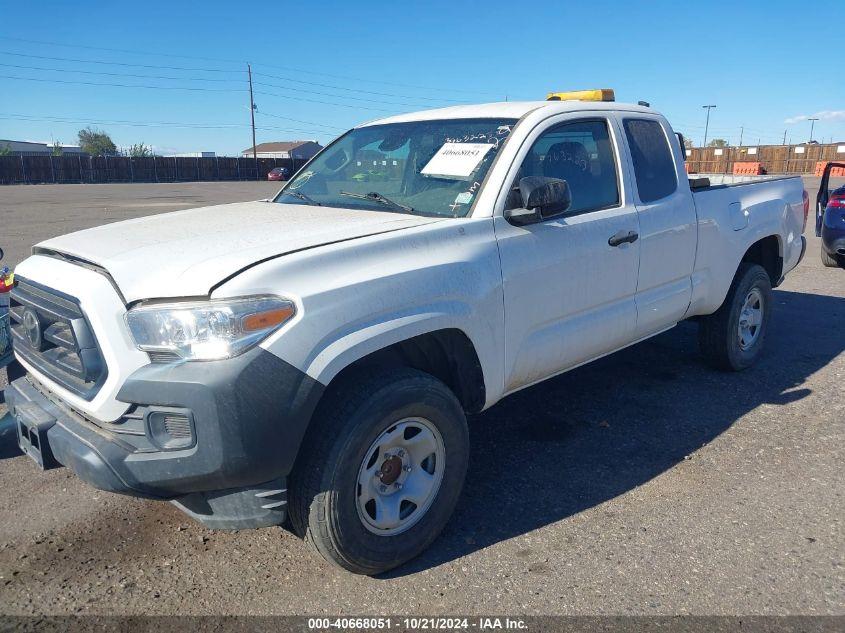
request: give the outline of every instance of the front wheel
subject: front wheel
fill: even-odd
[[[469,441],[465,415],[455,395],[438,379],[417,370],[405,369],[388,372],[366,372],[348,379],[328,393],[320,406],[290,483],[290,511],[292,526],[329,562],[352,572],[371,575],[392,569],[419,554],[439,535],[453,511],[461,491],[467,467]]]
[[[719,369],[734,371],[746,369],[756,361],[763,348],[771,312],[772,300],[772,290],[769,275],[760,265],[742,262],[723,304],[716,312],[701,319],[699,329],[700,348],[706,360]]]

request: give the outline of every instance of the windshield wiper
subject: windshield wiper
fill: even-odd
[[[289,195],[305,202],[312,205],[319,206],[323,206],[318,202],[305,194],[295,190],[286,190],[282,192],[282,195]]]
[[[400,204],[388,198],[377,192],[370,192],[365,194],[343,191],[339,191],[340,195],[361,199],[374,201],[386,206],[409,213],[413,213],[415,211],[413,207]]]

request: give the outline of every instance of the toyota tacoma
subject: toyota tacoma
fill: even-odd
[[[617,103],[607,91],[551,95],[546,101],[468,105],[396,116],[360,125],[339,137],[301,169],[273,199],[187,210],[101,226],[41,242],[17,268],[10,302],[14,356],[26,372],[4,390],[21,448],[43,469],[65,466],[101,490],[172,502],[206,526],[233,529],[288,524],[330,562],[355,573],[376,574],[401,564],[427,548],[443,529],[460,496],[470,454],[466,415],[486,410],[508,395],[695,318],[704,359],[722,370],[742,370],[756,361],[764,347],[775,302],[771,292],[804,255],[808,199],[798,176],[749,180],[687,178],[683,145],[665,118],[648,106]]]

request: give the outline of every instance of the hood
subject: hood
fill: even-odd
[[[434,222],[440,219],[387,212],[287,204],[257,201],[198,208],[118,222],[69,234],[39,243],[38,247],[77,257],[105,268],[111,275],[128,302],[150,298],[206,296],[213,286],[242,269],[265,259],[327,244]]]

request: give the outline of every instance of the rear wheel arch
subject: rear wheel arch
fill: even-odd
[[[769,235],[753,243],[745,252],[738,267],[740,269],[742,263],[757,264],[761,266],[768,274],[772,287],[776,287],[781,281],[783,274],[783,250],[780,237],[777,235]]]

